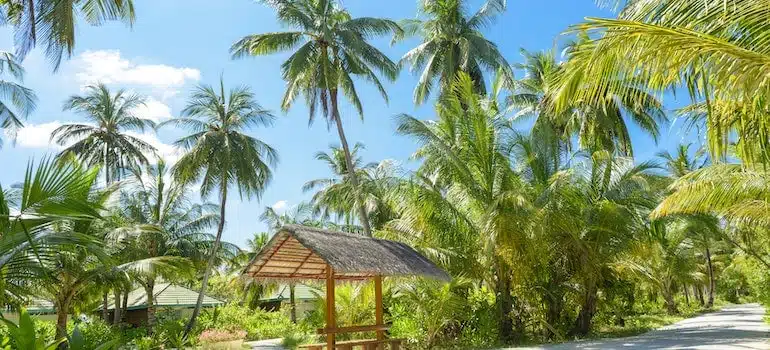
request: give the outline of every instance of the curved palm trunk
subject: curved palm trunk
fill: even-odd
[[[354,189],[356,189],[356,200],[358,203],[357,208],[362,227],[366,236],[371,237],[372,233],[366,212],[361,199],[360,189],[351,154],[341,120],[338,108],[337,90],[335,89],[330,90],[330,95],[333,117],[335,121],[336,127],[344,153],[349,176]]]
[[[186,338],[194,327],[201,308],[211,271],[215,262],[217,252],[220,244],[225,222],[225,212],[227,196],[227,181],[224,177],[221,185],[220,223],[219,222],[215,241],[210,253],[206,268],[204,272],[201,286],[195,307],[185,330],[184,337]]]
[[[706,308],[711,308],[714,302],[715,282],[713,266],[711,256],[710,249],[706,246],[706,255],[708,274],[709,279],[708,298],[706,304]]]
[[[696,295],[699,302],[699,304],[702,308],[705,304],[705,301],[703,295],[703,288],[699,285],[698,285],[694,287],[695,289]]]
[[[663,295],[668,315],[674,315],[679,313],[675,298],[674,297],[674,287],[673,283],[669,283],[664,286]]]

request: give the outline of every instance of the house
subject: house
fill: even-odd
[[[198,292],[172,283],[159,283],[154,286],[153,300],[156,312],[162,309],[171,309],[177,311],[181,316],[191,313],[196,304],[198,296]],[[147,294],[142,286],[130,292],[128,296],[127,308],[127,312],[125,316],[125,322],[135,326],[140,326],[146,323],[147,317]],[[205,295],[202,305],[205,308],[223,305],[226,303]],[[109,319],[114,318],[114,303],[112,302],[108,305]]]
[[[323,290],[304,284],[296,284],[294,288],[296,311],[297,318],[301,319],[305,317],[306,313],[315,310],[318,295],[324,296]],[[273,293],[260,299],[262,307],[269,311],[286,310],[290,310],[290,285],[286,284],[281,284]]]

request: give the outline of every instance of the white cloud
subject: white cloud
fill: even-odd
[[[18,132],[16,140],[16,146],[26,148],[50,148],[60,149],[63,148],[50,141],[50,136],[52,131],[64,124],[58,121],[39,124],[27,124],[22,128]]]
[[[276,213],[280,215],[284,213],[287,209],[288,202],[285,200],[279,200],[270,207],[276,212]]]
[[[199,70],[186,67],[176,67],[163,64],[138,64],[122,57],[119,50],[102,50],[92,51],[88,50],[78,56],[75,63],[78,70],[76,77],[79,82],[84,85],[100,82],[107,84],[128,84],[145,85],[165,89],[170,89],[182,86],[190,81],[196,81],[200,79],[201,75]]]
[[[157,123],[172,117],[170,106],[151,97],[146,100],[144,105],[138,107],[134,110],[134,114],[138,117],[151,120]]]
[[[16,147],[31,148],[49,148],[57,150],[61,150],[69,145],[59,146],[52,142],[49,143],[51,133],[60,126],[71,122],[63,123],[59,121],[53,121],[48,123],[36,124],[28,124],[18,131],[16,142]],[[165,143],[157,137],[157,135],[151,132],[137,133],[139,132],[129,131],[125,134],[138,138],[156,148],[157,154],[165,160],[168,164],[172,164],[176,162],[182,154],[182,150],[171,144]],[[149,161],[154,162],[154,157],[150,157]]]

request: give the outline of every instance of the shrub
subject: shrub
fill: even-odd
[[[246,331],[229,331],[213,329],[209,329],[202,332],[198,338],[201,344],[210,344],[214,343],[231,341],[244,339],[246,335]]]
[[[113,341],[119,338],[119,334],[114,330],[112,326],[100,319],[95,318],[85,322],[81,322],[77,325],[84,340],[85,348],[92,349],[99,347],[101,344],[105,344]],[[74,324],[69,324],[67,332],[71,334],[74,329]]]
[[[208,310],[201,315],[199,323],[199,329],[204,330],[214,329],[233,332],[242,331],[246,332],[246,340],[250,341],[282,337],[287,334],[298,331],[299,327],[291,322],[288,317],[278,312],[269,312],[262,310],[249,310],[248,308],[234,304],[230,304],[213,310]]]

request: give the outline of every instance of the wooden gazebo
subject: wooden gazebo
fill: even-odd
[[[243,271],[244,275],[260,280],[275,280],[289,282],[295,282],[311,280],[326,280],[326,327],[318,330],[320,334],[326,334],[326,344],[316,344],[308,347],[319,349],[325,345],[328,349],[349,349],[356,345],[368,348],[380,348],[389,343],[394,348],[398,348],[398,342],[385,339],[385,332],[388,328],[383,319],[382,292],[382,277],[387,276],[425,276],[446,281],[450,280],[449,275],[408,245],[398,242],[296,225],[286,225],[274,235],[268,243]],[[334,290],[336,281],[361,281],[374,279],[376,325],[340,327],[336,326]],[[376,339],[336,344],[336,334],[375,331]]]

